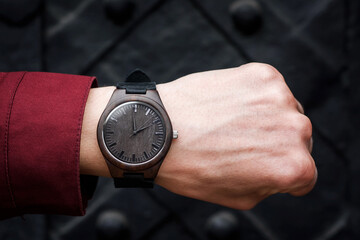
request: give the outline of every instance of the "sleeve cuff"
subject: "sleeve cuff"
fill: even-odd
[[[9,187],[12,193],[16,214],[37,213],[45,213],[73,215],[84,215],[87,201],[93,195],[98,177],[90,176],[80,176],[79,165],[80,144],[82,121],[87,98],[91,87],[96,87],[97,83],[94,77],[49,73],[30,72],[26,73],[16,89],[9,118],[8,145],[8,159]]]

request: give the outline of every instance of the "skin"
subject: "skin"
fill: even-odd
[[[177,194],[243,210],[251,208],[270,195],[278,193],[289,193],[295,196],[300,196],[307,193],[313,188],[317,178],[317,170],[310,153],[312,146],[312,128],[310,120],[303,114],[303,110],[287,86],[281,74],[274,68],[269,65],[257,63],[251,63],[236,68],[191,74],[170,83],[157,85],[157,88],[175,129],[179,131],[179,138],[173,141],[171,148],[160,169],[156,179],[156,183]],[[96,130],[98,121],[115,87],[91,89],[87,103],[83,123],[80,153],[80,172],[86,174],[111,177],[97,143]]]

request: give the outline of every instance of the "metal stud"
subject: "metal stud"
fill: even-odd
[[[129,223],[126,217],[120,212],[116,210],[107,210],[99,215],[97,219],[96,225],[97,231],[97,239],[102,240],[117,240],[119,239],[126,240],[130,239],[130,232]]]
[[[23,25],[28,23],[34,19],[35,17],[39,16],[39,13],[42,1],[38,0],[19,0],[13,1],[9,0],[5,1],[4,0],[0,1],[0,22],[4,21],[10,24]]]
[[[262,24],[262,10],[260,4],[255,0],[239,0],[230,5],[230,13],[234,24],[237,28],[240,31],[245,34],[252,34],[259,30]]]
[[[215,240],[230,240],[239,239],[239,223],[235,215],[232,213],[228,211],[221,211],[210,216],[206,223],[205,228],[206,233],[208,237],[208,239]]]
[[[103,0],[104,7],[105,11],[107,17],[116,24],[120,25],[126,23],[133,15],[135,8],[135,3],[129,0]]]

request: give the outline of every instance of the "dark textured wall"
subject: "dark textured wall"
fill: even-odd
[[[221,223],[230,233],[234,228],[238,233],[237,237],[218,239],[297,239],[301,240],[360,239],[360,82],[359,78],[360,70],[360,0],[246,0],[249,5],[244,4],[244,0],[132,0],[130,6],[119,0],[80,0],[74,1],[52,0],[41,1],[31,0],[0,0],[0,71],[30,70],[92,75],[96,75],[101,85],[115,84],[135,68],[141,68],[160,84],[190,73],[207,70],[232,67],[251,61],[258,61],[272,64],[282,72],[295,96],[304,104],[306,112],[312,120],[314,131],[314,147],[313,156],[318,167],[319,175],[318,184],[309,195],[299,198],[279,194],[269,198],[250,211],[237,211],[175,195],[159,187],[152,190],[114,190],[111,180],[101,179],[94,198],[90,203],[86,217],[43,216],[33,215],[26,216],[26,221],[17,218],[0,222],[0,239],[12,240],[29,239],[97,239],[97,230],[101,230],[101,224],[95,223],[105,210],[123,212],[128,221],[132,239],[209,239],[209,222],[217,226]],[[117,239],[126,239],[124,234]]]

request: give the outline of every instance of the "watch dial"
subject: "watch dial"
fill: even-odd
[[[105,144],[110,153],[116,158],[127,163],[143,163],[153,158],[161,149],[165,143],[166,130],[163,118],[155,108],[145,103],[133,101],[120,105],[110,112],[104,124],[103,132],[103,136]]]

